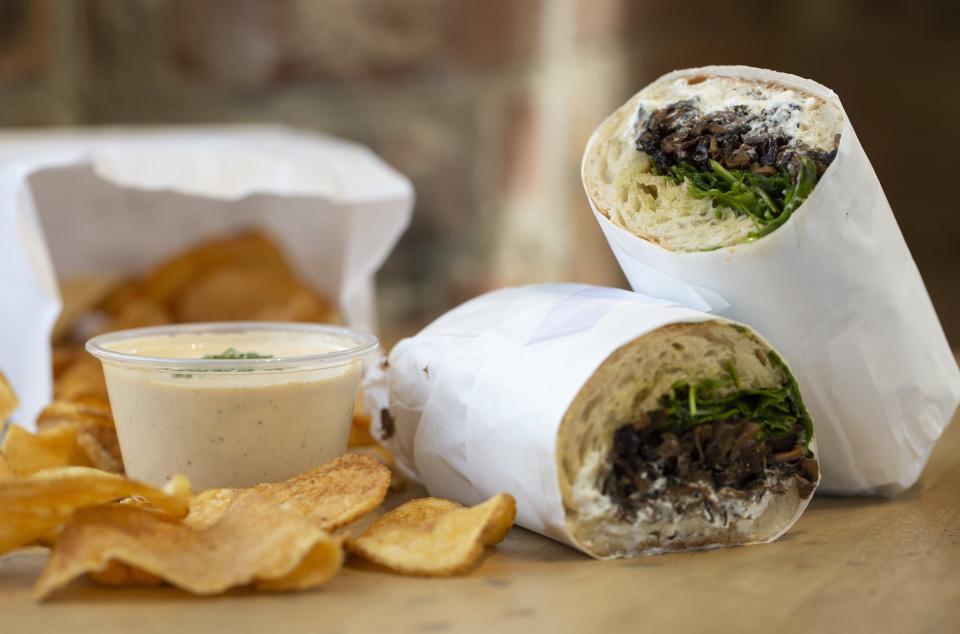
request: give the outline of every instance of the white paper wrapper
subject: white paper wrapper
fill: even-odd
[[[275,127],[238,128],[80,131],[40,133],[4,132],[0,144],[0,364],[22,400],[13,420],[27,428],[50,398],[50,333],[60,307],[56,275],[136,273],[199,241],[249,226],[261,226],[281,242],[300,275],[337,301],[349,325],[375,331],[373,277],[410,221],[414,194],[410,182],[366,148],[337,139]]]
[[[823,478],[821,492],[896,494],[916,482],[937,439],[950,421],[960,399],[960,372],[918,271],[875,174],[850,123],[846,119],[837,156],[808,199],[782,227],[758,241],[707,252],[687,253],[669,251],[619,228],[594,209],[594,213],[631,286],[639,292],[723,315],[753,327],[788,358],[817,429]],[[670,73],[657,81],[669,81],[686,76],[712,74],[773,81],[800,88],[842,107],[835,93],[817,83],[786,74],[744,67],[707,67]]]
[[[679,322],[696,323],[717,317],[627,291],[575,284],[549,284],[504,289],[483,295],[452,310],[413,337],[399,342],[388,356],[388,367],[368,372],[364,392],[367,406],[374,415],[373,430],[393,452],[404,472],[423,483],[431,494],[474,505],[499,492],[510,492],[517,499],[517,524],[572,545],[566,530],[556,462],[557,433],[564,414],[583,385],[610,354],[623,345],[662,326]],[[395,433],[385,439],[379,414],[389,406]]]

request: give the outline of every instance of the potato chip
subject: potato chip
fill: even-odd
[[[371,435],[370,430],[371,417],[355,407],[348,442],[348,447],[358,447],[374,445],[378,444],[375,438]]]
[[[68,338],[73,332],[79,321],[96,309],[116,285],[116,280],[108,277],[100,276],[87,276],[60,280],[59,287],[62,303],[62,307],[52,334],[53,341],[59,341]]]
[[[190,513],[185,522],[196,528],[208,527],[220,518],[232,500],[244,491],[253,490],[286,509],[290,510],[328,530],[332,530],[350,523],[378,506],[384,500],[390,481],[390,471],[371,457],[348,454],[310,471],[283,482],[257,485],[251,489],[213,489],[195,496],[190,503]]]
[[[73,402],[55,401],[45,408],[37,418],[37,428],[42,433],[60,426],[67,426],[75,429],[76,445],[84,456],[86,464],[111,472],[123,473],[123,464],[117,434],[109,407],[101,404],[94,399],[89,399],[85,402]]]
[[[18,407],[18,399],[12,387],[7,380],[4,374],[0,371],[0,426],[9,419],[14,410]]]
[[[143,295],[162,305],[168,305],[194,282],[214,270],[239,266],[250,269],[279,271],[293,277],[280,248],[262,232],[254,230],[203,243],[184,252],[161,264],[145,276],[138,286]]]
[[[95,312],[102,312],[109,316],[115,316],[123,311],[124,307],[128,304],[136,301],[144,296],[139,279],[130,277],[118,281],[107,293],[95,308]]]
[[[167,583],[161,578],[124,563],[114,560],[110,560],[103,569],[87,571],[87,576],[100,584],[118,586],[158,586]]]
[[[211,272],[197,280],[184,290],[174,304],[174,311],[178,320],[186,322],[253,320],[264,307],[285,304],[298,292],[298,283],[284,272],[273,269],[261,270],[245,267],[225,268]]]
[[[184,523],[196,529],[206,528],[216,523],[222,516],[232,501],[243,492],[251,489],[235,489],[223,488],[221,489],[210,489],[202,492],[192,497],[189,503],[189,513]]]
[[[121,474],[125,472],[119,447],[119,441],[114,428],[94,428],[89,430],[77,429],[76,434],[76,442],[78,447],[83,453],[87,461],[94,467],[109,472]]]
[[[324,296],[306,288],[300,288],[281,301],[277,301],[263,306],[258,309],[255,315],[255,320],[333,323],[341,323],[342,319],[337,311]]]
[[[110,408],[94,400],[68,401],[55,400],[40,412],[36,421],[38,429],[42,429],[64,424],[68,424],[77,427],[92,427],[115,428]]]
[[[391,470],[390,491],[399,491],[406,485],[406,478],[398,469],[395,461],[390,451],[376,440],[370,431],[371,417],[363,411],[362,394],[358,394],[354,410],[348,444],[348,452],[372,457]]]
[[[11,424],[0,448],[10,469],[15,476],[22,478],[43,470],[74,465],[81,466],[92,466],[85,453],[77,446],[76,429],[63,426],[42,431],[37,434],[33,434],[18,426]]]
[[[197,594],[216,594],[233,587],[253,584],[257,589],[278,591],[307,589],[320,585],[334,576],[341,566],[343,557],[341,543],[322,529],[292,512],[278,508],[275,503],[254,491],[246,491],[234,498],[220,519],[209,527],[197,529],[137,506],[110,505],[81,511],[65,525],[48,562],[34,589],[34,597],[42,599],[84,573],[99,572],[96,578],[101,581],[126,584],[161,579],[189,592]]]
[[[157,326],[172,323],[173,319],[169,311],[162,305],[148,298],[134,297],[121,307],[113,316],[103,330],[112,331],[152,326]]]
[[[10,466],[4,454],[0,453],[0,483],[1,483],[7,480],[11,480],[16,477]]]
[[[395,471],[396,463],[391,452],[383,446],[378,444],[372,444],[348,448],[348,454],[366,456],[374,459],[384,466],[391,470],[391,488],[393,488],[394,480],[402,476]]]
[[[152,508],[177,518],[186,516],[190,494],[189,484],[183,476],[175,476],[162,490],[151,486],[99,470],[85,467],[67,467],[39,472],[29,478],[0,482],[0,554],[31,542],[58,526],[76,510],[132,496],[139,496],[149,501]]]
[[[56,400],[52,403],[69,403],[73,405],[82,407],[83,411],[99,415],[105,417],[110,420],[112,425],[112,412],[110,408],[109,401],[105,394],[88,393],[74,397],[69,400]]]
[[[54,381],[58,380],[63,374],[78,358],[82,354],[86,354],[82,348],[75,344],[71,343],[67,344],[55,345],[52,348],[52,364]]]
[[[54,384],[54,395],[57,400],[76,402],[94,398],[99,402],[108,403],[108,395],[105,381],[100,362],[84,351],[58,376]]]
[[[468,508],[451,501],[437,498],[423,498],[410,501],[383,516],[357,537],[349,539],[346,544],[349,550],[369,560],[401,573],[430,576],[448,576],[466,571],[481,557],[484,546],[497,544],[504,539],[515,518],[515,499],[508,494],[502,493],[477,506]]]
[[[389,469],[391,474],[389,488],[389,492],[394,493],[403,490],[407,484],[407,475],[400,470],[392,453],[385,446],[378,444],[365,445],[353,447],[349,447],[347,451],[351,454],[361,455],[370,457],[376,460]]]

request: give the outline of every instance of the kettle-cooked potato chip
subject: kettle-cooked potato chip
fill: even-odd
[[[217,270],[194,282],[186,288],[175,304],[175,313],[179,321],[192,322],[223,321],[256,319],[257,313],[265,307],[284,303],[297,292],[298,284],[293,278],[274,270],[261,270],[237,267]]]
[[[27,478],[0,482],[0,554],[32,542],[58,526],[74,512],[79,509],[134,496],[142,497],[149,501],[152,508],[177,518],[186,516],[190,495],[189,484],[183,476],[176,476],[160,489],[99,470],[85,467],[66,467],[39,472]]]
[[[169,311],[163,306],[150,299],[142,297],[136,297],[130,299],[110,320],[104,329],[106,331],[113,331],[144,327],[165,325],[173,322],[173,318]]]
[[[117,279],[107,276],[82,276],[58,280],[61,299],[61,310],[52,332],[51,339],[56,342],[71,338],[78,323],[87,315],[94,311],[117,285]]]
[[[52,348],[52,366],[54,381],[56,381],[74,362],[80,356],[81,352],[86,353],[76,344],[71,342],[69,343],[55,344]]]
[[[108,402],[107,390],[101,364],[98,360],[84,351],[78,354],[74,360],[57,377],[54,384],[54,394],[56,399],[66,401],[79,402],[85,399],[95,399],[99,402],[104,404]]]
[[[391,473],[389,492],[394,493],[404,490],[408,483],[407,476],[400,468],[397,464],[392,453],[380,443],[373,444],[351,447],[347,449],[348,453],[353,454],[367,456],[376,460],[389,469]]]
[[[401,573],[430,576],[447,576],[465,572],[479,559],[485,546],[496,544],[503,540],[514,522],[516,510],[514,497],[501,493],[474,507],[463,507],[455,502],[437,498],[423,498],[410,501],[387,513],[358,536],[347,540],[346,545],[349,550],[369,560]]]
[[[15,476],[24,477],[40,470],[65,466],[93,466],[107,471],[122,472],[123,468],[119,445],[98,360],[84,354],[87,359],[75,362],[67,374],[65,383],[59,384],[58,391],[67,391],[76,402],[56,401],[43,410],[37,420],[38,434],[32,434],[19,427],[10,425],[1,449],[5,457],[5,465]],[[4,420],[16,405],[16,397],[0,372],[0,423]]]
[[[69,401],[55,400],[44,408],[39,414],[36,422],[38,430],[63,424],[69,424],[76,427],[100,427],[115,428],[109,405],[96,402],[82,401]]]
[[[292,512],[277,507],[275,503],[256,492],[248,490],[236,496],[218,521],[206,528],[197,529],[137,506],[112,505],[86,509],[76,514],[64,527],[48,562],[34,589],[34,596],[40,600],[84,573],[101,572],[95,578],[104,582],[130,584],[161,579],[194,594],[216,594],[233,587],[253,584],[258,589],[275,591],[302,590],[318,586],[334,576],[341,566],[343,557],[341,543],[315,524]]]
[[[109,408],[97,403],[55,401],[45,408],[37,418],[37,428],[41,433],[63,426],[71,427],[75,430],[77,447],[83,454],[87,464],[103,470],[119,473],[123,472],[123,463],[114,422]]]
[[[59,426],[41,431],[35,435],[16,425],[10,425],[0,450],[3,454],[9,467],[15,476],[22,478],[43,470],[74,465],[79,466],[93,466],[82,449],[77,446],[76,429],[65,426]]]
[[[94,308],[95,312],[99,312],[104,313],[108,316],[115,316],[121,312],[128,303],[133,302],[142,297],[144,294],[140,287],[141,283],[138,278],[130,277],[125,277],[119,279]]]
[[[354,410],[348,443],[349,448],[365,446],[376,445],[379,444],[370,432],[371,416],[363,412],[361,399],[359,393],[357,399]]]
[[[118,438],[114,428],[100,427],[92,427],[87,429],[81,428],[76,429],[76,440],[78,448],[83,452],[86,458],[92,466],[102,470],[121,474],[125,472],[120,451]]]
[[[209,526],[218,520],[233,499],[243,491],[254,490],[273,502],[300,515],[329,531],[345,525],[374,509],[383,501],[390,483],[390,471],[376,460],[366,456],[347,454],[324,465],[283,482],[261,484],[249,489],[212,489],[195,496],[190,503],[190,513],[185,522],[196,528]]]
[[[7,420],[18,405],[18,399],[14,391],[2,371],[0,371],[0,427]]]
[[[116,560],[110,560],[103,569],[88,571],[87,576],[93,580],[103,585],[122,586],[159,586],[167,582],[157,576]]]
[[[280,248],[263,231],[251,230],[198,244],[164,262],[147,274],[139,284],[139,291],[145,296],[167,306],[191,284],[212,271],[239,266],[251,269],[278,271],[293,276]]]
[[[13,479],[16,477],[9,465],[5,456],[0,452],[0,482]]]
[[[342,323],[342,317],[325,296],[302,286],[281,301],[278,301],[264,305],[258,309],[255,315],[255,320],[335,323]]]

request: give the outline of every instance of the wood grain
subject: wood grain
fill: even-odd
[[[960,425],[954,423],[937,447],[919,485],[894,500],[817,498],[792,531],[774,544],[610,562],[592,561],[559,544],[518,528],[470,575],[454,579],[419,579],[393,575],[361,563],[353,564],[322,591],[291,595],[260,595],[238,591],[221,597],[197,598],[173,589],[110,589],[79,581],[45,605],[32,603],[29,591],[44,562],[45,552],[36,548],[0,557],[0,632],[142,633],[229,632],[390,632],[597,632],[617,631],[676,632],[948,632],[960,630]]]

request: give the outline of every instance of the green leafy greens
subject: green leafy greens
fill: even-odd
[[[761,389],[745,389],[740,386],[735,367],[731,364],[727,369],[728,375],[722,378],[706,378],[694,384],[680,382],[673,385],[670,393],[663,396],[660,403],[663,416],[658,425],[658,430],[679,433],[690,429],[701,423],[740,420],[752,421],[760,425],[762,435],[777,437],[790,433],[799,422],[803,427],[802,441],[806,447],[813,436],[812,422],[802,402],[797,384],[790,375],[782,361],[776,354],[770,353],[769,358],[788,378],[781,386]]]
[[[233,347],[228,347],[223,353],[204,355],[203,359],[229,359],[233,360],[242,359],[259,359],[272,358],[272,355],[262,355],[255,352],[240,352]]]
[[[811,193],[817,181],[817,169],[813,159],[803,155],[798,176],[794,182],[787,170],[783,168],[777,173],[771,175],[754,173],[743,170],[728,170],[714,160],[709,161],[710,171],[701,171],[691,164],[684,162],[669,168],[669,175],[678,185],[687,179],[690,190],[695,197],[712,199],[717,219],[723,215],[718,207],[727,207],[739,215],[747,215],[753,219],[758,229],[748,235],[748,239],[756,239],[768,234],[783,224]]]
[[[205,355],[201,358],[214,360],[217,359],[232,360],[255,359],[268,359],[273,357],[269,354],[264,355],[253,352],[241,352],[231,346],[221,353]],[[214,372],[251,372],[253,368],[196,368],[191,369],[187,372],[176,372],[172,377],[186,379],[193,377],[193,373]]]

